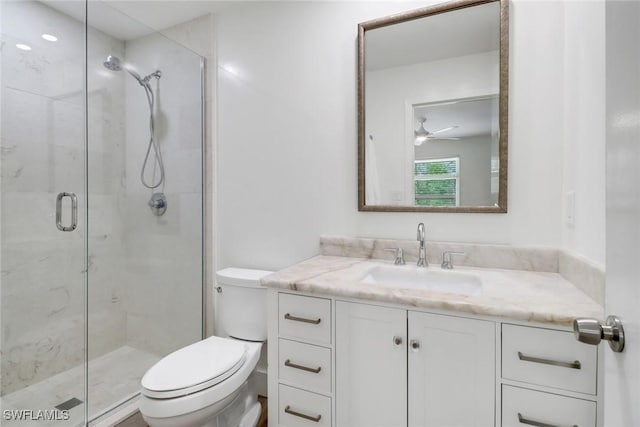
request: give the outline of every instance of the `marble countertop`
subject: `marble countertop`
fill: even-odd
[[[320,255],[281,270],[262,279],[262,285],[270,288],[336,297],[343,297],[397,304],[413,307],[442,310],[561,325],[570,325],[575,317],[590,317],[602,320],[604,316],[603,307],[557,273],[457,266],[453,271],[476,274],[482,282],[482,293],[476,296],[425,290],[395,288],[382,285],[365,284],[360,281],[372,267],[384,265],[400,269],[417,269],[415,265],[394,266],[392,262],[362,258]],[[434,271],[443,271],[438,264],[427,268]]]

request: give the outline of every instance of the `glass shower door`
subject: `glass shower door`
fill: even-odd
[[[1,382],[1,425],[48,426],[76,426],[85,424],[86,351],[86,240],[85,59],[85,5],[81,2],[54,2],[56,9],[35,1],[3,1],[0,5],[1,54],[0,121],[0,252]]]
[[[84,426],[138,393],[142,375],[156,361],[171,352],[202,338],[203,252],[203,113],[202,58],[164,35],[147,28],[104,2],[0,0],[0,321],[0,425],[37,426]],[[189,23],[168,29],[183,36],[191,31]]]
[[[88,409],[90,421],[139,393],[141,376],[155,363],[167,354],[202,338],[203,243],[202,170],[202,58],[161,33],[149,28],[105,2],[90,1],[88,5],[87,24],[88,218]],[[166,29],[168,33],[189,34],[192,29],[189,23]]]

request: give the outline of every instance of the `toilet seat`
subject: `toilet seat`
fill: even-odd
[[[192,394],[214,386],[226,380],[240,369],[246,360],[246,347],[243,342],[231,339],[216,337],[211,337],[175,351],[162,359],[147,371],[141,382],[143,395],[156,399],[169,399]]]

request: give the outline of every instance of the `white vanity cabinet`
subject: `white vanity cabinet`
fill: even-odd
[[[404,427],[465,427],[528,427],[602,426],[601,402],[602,398],[601,348],[577,342],[568,327],[483,317],[453,312],[432,313],[425,309],[336,297],[312,295],[269,289],[269,417],[271,426]]]
[[[333,375],[332,318],[332,299],[269,291],[268,304],[269,334],[268,338],[269,424],[274,425],[294,427],[299,426],[314,426],[323,427],[333,425],[332,418]]]
[[[336,301],[336,423],[341,426],[487,426],[494,425],[495,375],[495,324],[487,321],[432,314],[351,302]]]
[[[501,377],[502,427],[511,427],[531,425],[552,427],[563,426],[597,427],[598,378],[599,348],[578,342],[570,331],[533,327],[503,323],[502,328],[501,352],[502,368]]]

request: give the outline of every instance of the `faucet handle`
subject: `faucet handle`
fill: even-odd
[[[418,224],[417,231],[417,240],[421,242],[421,246],[422,245],[424,244],[425,236],[425,229],[424,222],[423,224],[422,222]]]
[[[465,255],[465,252],[451,251],[447,251],[443,252],[443,260],[441,266],[442,269],[453,269],[454,267],[452,262],[451,255]]]
[[[391,251],[395,252],[395,259],[394,264],[397,265],[405,265],[404,255],[403,253],[403,249],[399,247],[395,247],[397,248],[384,248],[384,251],[392,252]]]

